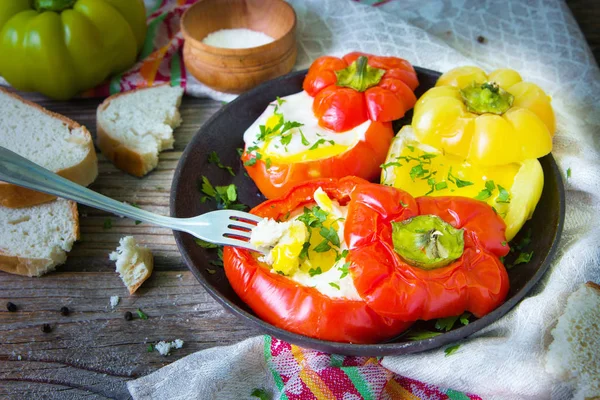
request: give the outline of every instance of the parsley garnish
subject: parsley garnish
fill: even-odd
[[[349,250],[345,249],[347,250],[344,250],[336,256],[335,261],[336,262],[342,259],[343,258],[347,257]]]
[[[304,260],[304,259],[308,258],[308,251],[310,246],[310,242],[308,241],[306,241],[303,245],[302,249],[299,255],[300,260]]]
[[[480,191],[478,195],[474,198],[478,200],[484,201],[491,197],[493,191],[496,187],[493,181],[488,179],[485,183],[485,188]]]
[[[237,154],[241,157],[244,151],[243,148],[236,148],[236,150]]]
[[[265,389],[260,388],[256,388],[252,391],[251,396],[259,398],[261,400],[271,400],[271,396],[269,394]]]
[[[337,289],[338,290],[340,290],[340,286],[335,283],[331,282],[330,281],[329,285]]]
[[[423,168],[423,164],[419,164],[417,165],[412,167],[409,173],[410,176],[413,181],[414,182],[416,178],[420,178],[426,175],[426,174],[430,171]]]
[[[147,352],[149,352],[149,353],[154,351],[154,347],[153,344],[148,344],[147,348]]]
[[[453,354],[459,349],[460,345],[461,344],[457,344],[448,347],[444,350],[445,354],[446,357],[451,355]]]
[[[340,243],[340,240],[337,232],[333,227],[325,228],[326,227],[321,227],[320,232],[319,232],[322,237],[333,244],[334,246],[339,247]]]
[[[213,269],[206,268],[205,270],[210,274],[212,275],[216,273],[217,271]]]
[[[343,279],[345,277],[349,274],[349,270],[350,262],[347,262],[342,265],[342,266],[338,268],[342,273],[339,279]]]
[[[412,341],[423,340],[432,338],[441,335],[441,332],[435,332],[423,330],[421,331],[417,331],[409,332],[407,336],[408,339]]]
[[[313,248],[313,251],[316,252],[320,253],[321,252],[326,252],[330,250],[331,248],[331,246],[329,245],[327,240],[325,240]]]
[[[305,146],[309,146],[310,144],[309,142],[304,135],[302,131],[302,130],[299,129],[299,130],[301,137],[301,143]]]
[[[533,255],[533,251],[529,251],[531,252],[522,252],[520,253],[515,261],[512,266],[523,263],[527,263],[531,260]]]
[[[208,162],[217,165],[219,168],[227,170],[231,176],[235,176],[235,174],[232,168],[228,166],[226,166],[222,164],[218,155],[215,151],[211,151],[209,154],[208,158]]]
[[[507,244],[507,242],[506,241],[502,241],[501,244],[502,246],[506,246]]]
[[[442,181],[435,184],[435,190],[442,190],[448,188],[446,181]]]
[[[311,277],[322,274],[322,271],[320,267],[315,268],[317,269],[313,269],[311,268],[308,272]]]
[[[495,201],[498,203],[510,203],[510,195],[508,191],[500,185],[497,185],[499,191],[499,195],[497,197]]]
[[[335,141],[331,140],[327,140],[322,138],[319,138],[309,149],[309,150],[313,150],[317,149],[320,145],[327,143],[328,143],[331,145],[335,145]]]
[[[205,195],[199,200],[203,203],[212,198],[216,203],[217,209],[224,209],[245,210],[247,206],[237,202],[237,187],[233,184],[225,186],[213,186],[206,176],[202,176],[202,181],[200,187],[200,191]]]
[[[267,169],[271,168],[272,162],[270,158],[267,158],[265,162],[265,165]]]
[[[571,168],[569,167],[566,171],[566,173],[567,179],[571,178]]]
[[[203,248],[210,249],[217,248],[218,246],[218,245],[213,243],[207,242],[201,239],[195,238],[194,240],[196,244]]]
[[[414,146],[409,145],[405,146],[412,152],[414,152],[415,149]]]
[[[452,167],[450,167],[447,177],[447,180],[453,183],[458,187],[456,188],[461,188],[467,186],[473,185],[473,182],[468,181],[459,179],[458,177],[452,174]]]
[[[109,218],[105,218],[104,222],[103,223],[103,229],[107,230],[112,228],[112,220]]]
[[[297,218],[298,220],[304,223],[307,228],[312,228],[321,227],[323,222],[327,219],[328,213],[320,208],[319,206],[315,206],[311,209],[306,208],[308,207],[304,207],[303,214]]]
[[[145,320],[149,319],[148,318],[148,317],[142,310],[138,308],[136,311],[136,312],[140,319]]]
[[[279,106],[280,106],[287,101],[282,99],[278,96],[276,97],[276,101],[278,105]]]
[[[401,206],[405,208],[408,207],[408,204],[404,202],[401,200],[400,203]]]
[[[443,318],[436,319],[435,328],[442,331],[450,331],[454,326],[456,322],[460,320],[463,325],[467,325],[469,322],[468,317],[469,319],[470,313],[467,312],[458,316],[454,316]]]
[[[210,260],[209,263],[210,264],[214,266],[221,267],[223,267],[223,248],[222,246],[218,246],[217,251],[218,260]]]

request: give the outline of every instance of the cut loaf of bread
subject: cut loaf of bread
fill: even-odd
[[[97,109],[97,144],[103,154],[117,167],[130,174],[140,177],[145,175],[157,166],[159,152],[173,148],[173,129],[181,125],[181,118],[178,110],[184,89],[166,84],[154,87],[144,88],[114,95],[106,99]]]
[[[91,135],[85,127],[63,116],[51,112],[34,103],[27,101],[12,93],[0,87],[0,145],[76,183],[86,186],[94,181],[97,175],[97,160]],[[0,181],[0,206],[15,208],[32,206],[53,200],[55,197],[6,183]]]
[[[0,233],[0,270],[10,273],[28,276],[40,276],[52,270],[58,265],[66,261],[66,252],[70,251],[74,242],[79,238],[79,232],[78,215],[76,203],[62,199],[57,200],[31,207],[14,209],[4,207],[0,207],[0,225],[3,229]]]
[[[552,331],[554,341],[550,344],[546,360],[546,370],[553,375],[562,380],[574,380],[577,387],[574,399],[600,399],[600,286],[592,282],[588,282],[569,296],[564,312],[560,317],[556,326]]]
[[[119,247],[109,255],[110,260],[116,261],[116,271],[119,273],[120,277],[128,289],[130,294],[133,294],[141,285],[145,280],[149,278],[153,270],[153,256],[150,250],[146,247],[138,245],[132,236],[127,236],[120,239]]]

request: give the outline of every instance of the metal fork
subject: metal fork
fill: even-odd
[[[222,210],[209,212],[192,218],[172,218],[148,212],[123,202],[117,201],[72,182],[42,167],[7,149],[0,146],[0,180],[37,191],[72,200],[85,205],[113,213],[117,215],[188,233],[202,240],[216,244],[240,247],[251,250],[262,252],[249,243],[251,231],[262,218],[248,213],[231,210]]]

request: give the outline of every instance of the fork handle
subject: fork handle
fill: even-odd
[[[0,181],[6,182],[71,200],[95,208],[130,218],[177,230],[186,230],[181,225],[184,220],[162,216],[132,206],[126,203],[114,200],[68,180],[44,168],[5,148],[0,146]]]

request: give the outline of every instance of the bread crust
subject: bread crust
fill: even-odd
[[[65,252],[64,257],[58,260],[54,260],[47,258],[34,258],[22,257],[18,255],[10,255],[1,250],[0,251],[0,270],[8,273],[31,277],[38,277],[50,271],[54,270],[56,266],[65,262],[67,257]],[[73,241],[74,242],[79,239],[80,235],[79,224],[79,216],[76,202],[69,201],[69,205],[71,209],[72,221],[74,234]]]
[[[105,99],[97,108],[96,121],[97,145],[104,156],[108,159],[118,168],[125,172],[137,177],[142,177],[153,169],[146,166],[143,156],[128,147],[120,141],[109,134],[104,128],[101,123],[100,114],[108,108],[112,100],[122,96],[138,92],[163,86],[169,86],[169,82],[159,85],[139,88],[129,91],[114,94]]]
[[[12,92],[0,87],[0,92],[9,96],[36,109],[53,118],[59,119],[63,122],[72,130],[77,129],[81,129],[83,133],[88,139],[88,154],[79,164],[54,172],[59,175],[83,186],[87,186],[95,180],[98,174],[97,158],[91,134],[86,127],[62,115],[52,112],[33,102],[24,99]],[[35,191],[4,182],[0,182],[0,205],[9,208],[24,208],[48,202],[53,200],[57,197]]]

